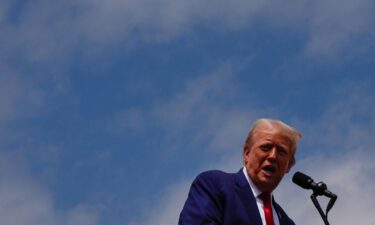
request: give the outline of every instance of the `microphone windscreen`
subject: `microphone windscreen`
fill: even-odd
[[[313,181],[310,177],[300,172],[296,172],[293,177],[292,180],[294,183],[305,189],[307,189],[311,188],[310,185]]]

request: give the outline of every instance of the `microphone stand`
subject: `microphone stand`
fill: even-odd
[[[323,220],[325,224],[326,225],[330,225],[328,221],[328,213],[329,211],[333,206],[337,198],[337,196],[333,195],[335,196],[331,197],[326,209],[326,213],[324,213],[317,199],[317,196],[320,195],[318,192],[314,191],[312,195],[311,196],[312,201],[317,209]]]

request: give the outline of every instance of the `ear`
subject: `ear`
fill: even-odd
[[[289,172],[291,168],[295,165],[296,161],[294,155],[290,160],[288,165],[287,174]]]
[[[249,157],[250,149],[249,147],[245,146],[243,150],[243,159],[244,165],[246,165],[248,161]]]

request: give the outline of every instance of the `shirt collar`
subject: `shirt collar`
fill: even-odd
[[[243,167],[243,172],[249,184],[254,196],[258,198],[261,193],[262,193],[255,185],[248,175],[246,168],[247,167]],[[271,195],[272,197],[272,192]]]

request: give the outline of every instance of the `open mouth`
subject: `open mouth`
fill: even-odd
[[[268,173],[273,174],[276,172],[276,168],[275,167],[271,165],[266,165],[268,166],[264,166],[262,169]]]

